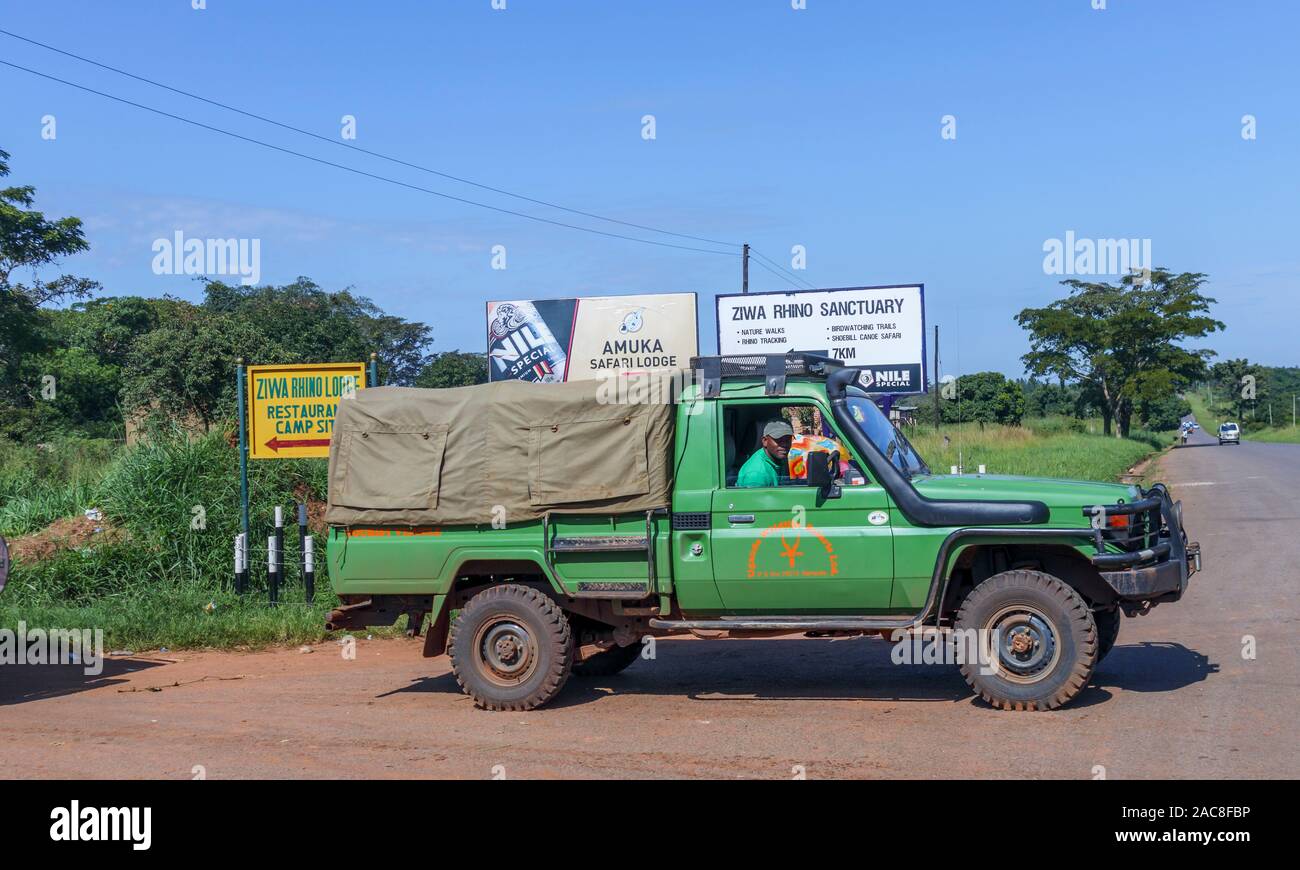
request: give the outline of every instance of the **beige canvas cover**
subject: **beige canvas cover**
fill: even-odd
[[[446,389],[379,387],[361,390],[339,402],[329,457],[329,491],[326,521],[332,525],[450,525],[491,523],[503,507],[506,523],[537,519],[547,512],[626,512],[669,506],[672,479],[672,404],[662,403],[617,404],[600,402],[604,382],[594,380],[559,384],[541,384],[512,381]]]

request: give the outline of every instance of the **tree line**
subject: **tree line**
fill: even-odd
[[[0,436],[30,443],[66,434],[122,438],[127,420],[177,420],[206,430],[235,419],[235,361],[280,363],[362,361],[377,353],[382,383],[435,387],[482,383],[488,378],[485,355],[455,351],[432,353],[432,327],[392,315],[350,289],[327,291],[304,276],[285,286],[236,287],[220,281],[205,281],[201,303],[172,297],[150,298],[129,295],[92,298],[102,288],[97,282],[64,273],[45,279],[44,273],[58,272],[63,259],[89,249],[79,218],[50,219],[34,208],[35,190],[30,186],[0,188]],[[8,154],[0,149],[0,178],[9,175]]]

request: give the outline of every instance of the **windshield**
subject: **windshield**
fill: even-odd
[[[850,387],[848,391],[847,403],[851,416],[858,427],[871,443],[900,471],[910,476],[918,474],[929,474],[930,470],[905,437],[886,417],[875,403],[861,389]]]

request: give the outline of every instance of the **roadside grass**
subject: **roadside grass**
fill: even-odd
[[[0,535],[15,537],[35,531],[62,517],[78,514],[87,507],[93,490],[121,449],[119,442],[103,439],[66,439],[39,446],[19,445],[0,439]]]
[[[204,648],[256,648],[274,645],[314,643],[326,637],[322,627],[331,605],[323,602],[319,594],[315,605],[305,605],[300,587],[282,590],[281,601],[275,608],[268,607],[264,594],[239,596],[228,590],[209,592],[199,588],[145,588],[126,594],[110,595],[89,603],[73,604],[49,600],[15,603],[0,598],[0,624],[13,630],[21,620],[30,628],[98,628],[104,631],[105,651]]]
[[[0,627],[15,628],[20,620],[34,627],[103,628],[108,646],[132,649],[249,646],[322,640],[325,613],[337,604],[325,570],[318,570],[316,604],[305,605],[296,567],[298,548],[291,507],[300,493],[321,500],[327,487],[324,460],[289,460],[250,464],[251,518],[250,589],[242,599],[231,590],[234,537],[240,527],[238,453],[217,433],[191,442],[179,437],[166,437],[130,448],[118,447],[112,460],[88,475],[39,475],[13,490],[28,499],[43,486],[54,492],[47,510],[67,505],[64,515],[95,506],[122,535],[27,563],[17,558],[0,599]],[[276,504],[286,507],[286,580],[279,607],[268,607],[263,554]],[[0,506],[7,536],[27,532],[39,511],[14,511],[8,496]],[[316,537],[317,553],[324,553],[324,538]]]
[[[1146,457],[1172,444],[1173,433],[1132,432],[1130,438],[1122,439],[1087,433],[1084,422],[1062,418],[1027,419],[1020,427],[987,425],[982,429],[975,423],[944,425],[938,432],[921,424],[908,437],[936,474],[948,474],[953,466],[960,465],[966,474],[975,473],[982,463],[989,474],[1023,475],[1113,482]]]
[[[1293,428],[1289,427],[1278,427],[1253,430],[1247,430],[1244,435],[1245,440],[1272,443],[1300,443],[1300,428]]]

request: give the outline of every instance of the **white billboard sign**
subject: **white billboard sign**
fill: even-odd
[[[516,379],[543,382],[557,382],[686,369],[698,351],[696,297],[695,293],[675,293],[488,302],[487,309],[489,373],[492,381]]]
[[[925,339],[924,286],[920,284],[768,293],[726,294],[717,296],[718,349],[721,355],[784,353],[788,351],[819,353],[842,361],[848,366],[864,369],[858,383],[871,392],[903,394],[925,391]]]

